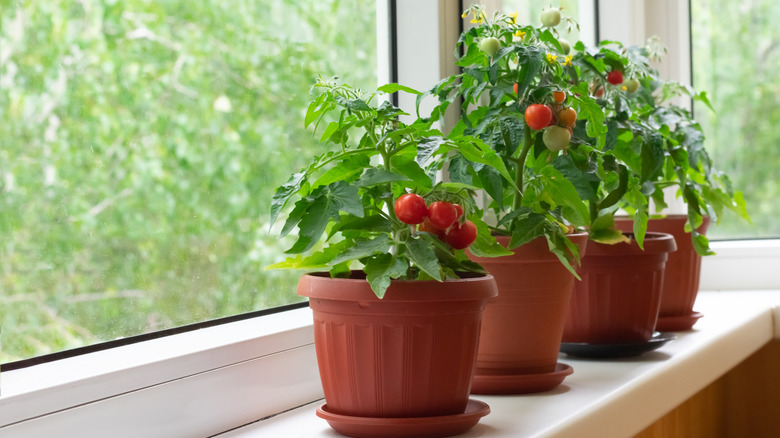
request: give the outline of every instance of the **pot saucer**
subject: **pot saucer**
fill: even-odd
[[[479,400],[469,399],[464,413],[459,414],[429,417],[388,418],[376,417],[361,417],[336,414],[328,411],[327,404],[323,404],[316,412],[317,416],[324,418],[335,431],[347,436],[363,438],[392,438],[396,437],[425,438],[445,437],[464,433],[477,424],[480,418],[490,413],[490,409],[487,404]]]
[[[573,368],[569,365],[560,362],[555,365],[555,370],[547,373],[527,374],[497,375],[477,375],[473,376],[471,394],[490,394],[524,394],[548,391],[553,389],[561,384],[565,377],[573,373]]]
[[[674,333],[656,332],[649,341],[603,344],[581,343],[562,343],[560,351],[570,356],[586,358],[614,358],[638,356],[645,353],[659,348],[666,343],[676,338]]]
[[[692,312],[691,314],[679,316],[669,316],[659,315],[658,320],[655,328],[660,331],[684,331],[691,330],[696,321],[704,315],[699,312]]]

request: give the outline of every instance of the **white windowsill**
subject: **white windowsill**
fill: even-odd
[[[678,334],[678,338],[655,351],[636,358],[614,360],[578,360],[561,355],[560,361],[573,366],[574,372],[559,388],[543,394],[512,396],[472,396],[491,405],[491,413],[463,437],[582,437],[586,436],[615,437],[632,436],[715,380],[772,339],[780,339],[772,321],[777,318],[775,304],[780,304],[780,291],[706,292],[700,295],[695,309],[705,314],[692,331]],[[219,438],[253,438],[286,436],[331,437],[337,436],[323,419],[316,417],[315,409],[324,402],[319,400],[305,406],[224,434]]]

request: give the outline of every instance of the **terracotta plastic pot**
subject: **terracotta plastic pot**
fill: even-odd
[[[698,293],[702,257],[696,253],[692,243],[690,233],[686,233],[684,228],[688,217],[684,215],[670,215],[663,218],[648,220],[648,231],[667,233],[674,236],[677,247],[677,251],[669,255],[666,267],[657,329],[663,331],[689,330],[701,315],[692,310]],[[629,218],[616,218],[616,225],[620,230],[629,231],[633,229],[633,221]],[[706,233],[710,223],[710,217],[704,217],[704,221],[697,231],[702,234]]]
[[[659,311],[665,266],[669,253],[676,250],[675,239],[669,234],[647,232],[643,251],[634,241],[611,245],[589,242],[587,251],[579,271],[583,281],[575,283],[563,336],[563,342],[574,343],[604,344],[648,341],[653,335]]]
[[[575,278],[550,251],[545,238],[538,238],[513,250],[514,255],[492,258],[469,257],[474,261],[481,264],[497,281],[499,296],[487,305],[484,313],[476,371],[477,375],[547,373],[554,371],[557,362],[562,333]],[[587,232],[569,236],[577,246],[582,257],[587,243]],[[507,247],[510,237],[498,236],[497,241]]]
[[[326,274],[309,274],[302,276],[298,286],[298,295],[309,297],[314,319],[314,331],[317,359],[328,411],[335,414],[363,417],[433,417],[465,413],[475,362],[483,309],[487,301],[497,295],[495,280],[489,275],[443,281],[393,281],[382,300],[376,297],[361,273],[353,273],[353,278],[331,278]]]

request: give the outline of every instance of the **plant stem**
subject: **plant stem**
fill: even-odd
[[[522,203],[524,187],[523,186],[525,162],[533,142],[531,135],[531,131],[529,127],[525,125],[524,130],[524,134],[523,147],[520,155],[517,161],[516,178],[517,192],[514,198],[513,209],[515,210],[521,207]]]
[[[590,219],[590,224],[592,225],[596,219],[598,215],[598,210],[597,203],[594,201],[590,201],[589,203]]]

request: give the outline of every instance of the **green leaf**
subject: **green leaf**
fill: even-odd
[[[508,181],[513,188],[517,189],[514,179],[509,173],[503,161],[490,147],[480,140],[471,137],[466,138],[462,141],[455,141],[456,150],[462,154],[464,158],[475,163],[485,164],[494,168]]]
[[[388,233],[392,232],[392,223],[387,217],[377,214],[373,214],[362,218],[353,216],[342,216],[340,221],[328,230],[328,238],[332,237],[335,233],[340,232],[358,231],[362,234],[368,232],[381,232]]]
[[[410,260],[419,268],[429,276],[438,281],[442,281],[439,263],[438,259],[435,253],[433,244],[427,240],[418,238],[416,239],[410,239],[405,242]]]
[[[546,62],[540,49],[534,47],[533,49],[529,46],[520,46],[526,48],[520,56],[520,62],[522,66],[519,73],[518,82],[518,95],[523,96],[526,92],[527,88],[534,82],[542,68],[544,62]]]
[[[354,155],[347,157],[337,165],[330,168],[312,184],[312,189],[321,186],[326,186],[338,181],[349,181],[362,172],[364,168],[370,166],[370,159],[368,155]]]
[[[378,298],[382,299],[391,283],[392,279],[401,277],[406,275],[408,267],[404,261],[386,253],[377,255],[368,259],[365,264],[364,271],[367,275],[367,279],[372,289]]]
[[[503,206],[503,179],[496,169],[488,166],[483,166],[477,173],[481,182],[482,186],[488,194],[497,204],[501,209]]]
[[[308,270],[321,269],[327,267],[333,259],[339,255],[350,242],[346,241],[342,241],[330,245],[322,250],[307,256],[299,254],[293,257],[288,257],[285,261],[268,266],[264,269],[299,269]]]
[[[390,94],[394,93],[398,91],[403,91],[412,94],[418,95],[422,95],[423,93],[407,86],[401,85],[397,83],[390,83],[385,85],[381,86],[377,89],[378,91]]]
[[[416,156],[412,157],[400,154],[396,154],[391,159],[391,166],[394,171],[403,175],[420,187],[422,188],[429,189],[433,187],[433,184],[430,177],[420,166],[415,160]]]
[[[306,173],[303,172],[292,174],[286,183],[279,187],[275,192],[272,198],[271,211],[271,218],[270,223],[272,226],[284,206],[291,196],[298,192],[305,181],[306,183]]]
[[[641,147],[641,182],[644,182],[652,178],[655,173],[663,166],[664,159],[663,140],[658,133],[651,133],[646,135]]]
[[[351,111],[357,111],[370,112],[376,110],[368,105],[364,100],[360,99],[347,99],[340,96],[336,96],[335,99],[338,103],[347,109]]]
[[[647,229],[648,223],[648,214],[646,208],[644,209],[637,209],[634,215],[633,220],[633,229],[634,237],[641,250],[644,250],[643,245]]]
[[[699,233],[695,230],[691,230],[691,237],[694,248],[696,252],[700,255],[704,256],[711,255],[715,255],[715,252],[710,249],[708,238],[704,235]]]
[[[339,122],[330,122],[323,133],[321,137],[320,141],[323,142],[327,141],[340,127],[340,126]]]
[[[340,181],[318,189],[305,199],[308,203],[298,224],[299,236],[295,244],[285,253],[301,253],[309,250],[322,236],[329,222],[333,219],[338,219],[340,210],[359,217],[363,217],[363,206],[358,192],[358,188],[343,181]]]
[[[553,161],[553,165],[566,179],[570,181],[577,191],[581,198],[590,201],[596,201],[598,187],[601,181],[595,169],[588,169],[584,170],[579,168],[573,161],[570,155],[560,155]]]
[[[599,230],[590,230],[589,235],[589,239],[596,242],[606,244],[614,244],[624,242],[631,242],[621,231],[613,229],[601,229]]]
[[[423,167],[430,157],[438,153],[443,144],[447,144],[451,141],[440,136],[434,136],[430,137],[426,137],[420,140],[417,146],[417,153],[416,162]]]
[[[544,235],[548,219],[543,215],[538,213],[534,213],[530,215],[514,222],[509,246],[510,250],[516,248],[535,239]]]
[[[573,184],[552,166],[547,166],[541,169],[539,178],[533,182],[535,186],[541,186],[539,195],[539,199],[553,206],[561,206],[565,217],[575,226],[583,226],[589,224],[589,212],[586,203],[578,192]]]
[[[498,257],[514,254],[497,242],[491,231],[490,227],[481,220],[474,221],[477,228],[477,237],[474,243],[469,247],[469,251],[477,257]]]
[[[373,239],[363,238],[355,240],[353,245],[347,248],[338,256],[331,261],[332,265],[359,259],[370,256],[376,253],[388,253],[390,247],[389,236],[382,234]]]
[[[556,225],[552,224],[556,229],[549,229],[545,234],[549,249],[559,260],[574,276],[578,280],[582,280],[572,265],[572,261],[579,263],[580,259],[580,255],[577,246],[566,237],[561,229]]]
[[[411,180],[407,176],[396,173],[383,168],[368,168],[363,174],[354,184],[359,187],[367,187],[387,183],[401,181],[407,181]]]

